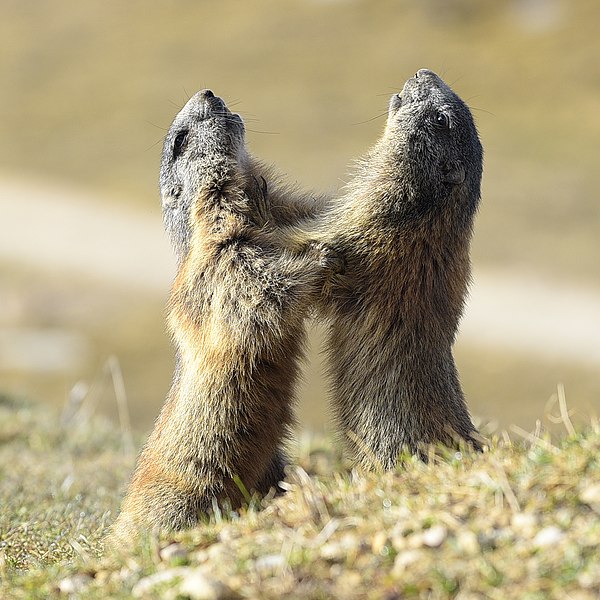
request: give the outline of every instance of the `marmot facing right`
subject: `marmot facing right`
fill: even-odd
[[[289,184],[275,169],[248,153],[245,144],[237,144],[236,175],[239,181],[240,191],[247,200],[245,209],[255,226],[263,228],[263,233],[276,223],[280,227],[293,224],[316,215],[325,206],[326,196],[301,190],[297,185]],[[173,161],[170,151],[164,150],[161,163],[160,176],[161,199],[164,225],[174,250],[178,265],[182,263],[189,253],[194,223],[191,212],[195,197],[195,184],[190,183],[191,177],[201,177],[203,169],[208,169],[209,175],[213,166],[205,157],[202,161],[191,159],[192,168],[177,175],[177,169],[183,169],[179,161]],[[263,480],[257,487],[257,491],[265,493],[285,477],[284,467],[288,463],[282,446],[273,458],[272,465],[267,471]],[[210,128],[203,133],[202,153],[210,155],[212,149],[217,150],[220,145],[212,141]],[[186,143],[183,127],[172,141],[174,147]],[[231,114],[225,105],[223,117],[233,122],[240,117]],[[329,256],[339,271],[343,262],[342,257]],[[290,369],[290,388],[295,387],[296,369]],[[175,378],[180,369],[180,357],[177,351]],[[296,364],[296,358],[290,355],[290,364]],[[231,135],[225,131],[222,135],[227,137]],[[185,107],[178,119],[185,113]]]
[[[338,251],[346,260],[345,274],[335,279],[330,295],[322,299],[322,310],[330,319],[328,350],[334,411],[343,434],[347,435],[354,457],[367,466],[393,468],[403,448],[422,455],[429,443],[453,444],[459,437],[479,447],[464,399],[452,353],[452,349],[470,277],[469,249],[474,217],[479,202],[482,167],[482,149],[470,111],[463,101],[433,72],[423,69],[406,82],[401,93],[392,95],[385,132],[368,154],[361,160],[344,196],[331,202],[328,211],[281,234],[292,246],[307,239],[319,239]]]
[[[321,245],[308,244],[297,253],[280,249],[272,230],[259,226],[262,220],[257,200],[248,197],[243,121],[229,111],[222,100],[206,89],[192,97],[176,118],[166,137],[161,167],[161,190],[164,197],[174,193],[185,198],[187,235],[179,255],[179,266],[170,297],[168,322],[177,350],[177,365],[172,386],[158,420],[140,456],[119,517],[113,529],[113,538],[124,540],[135,534],[139,527],[181,528],[190,526],[217,501],[228,500],[235,509],[243,501],[243,489],[264,491],[276,484],[282,473],[280,448],[293,420],[292,406],[305,334],[303,321],[338,260]]]

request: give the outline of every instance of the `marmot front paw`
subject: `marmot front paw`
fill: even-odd
[[[320,266],[328,270],[333,274],[343,274],[346,268],[346,261],[343,254],[323,242],[314,241],[309,243],[310,252],[315,254]]]

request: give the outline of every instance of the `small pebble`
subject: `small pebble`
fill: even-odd
[[[343,575],[339,580],[339,582],[342,582],[345,589],[354,591],[359,588],[359,587],[363,581],[363,579],[360,573],[356,571],[346,571]]]
[[[92,582],[93,578],[86,574],[75,574],[61,580],[58,584],[59,591],[64,594],[72,594],[80,592]]]
[[[538,523],[538,520],[536,516],[530,513],[515,513],[511,519],[511,525],[515,532],[517,534],[522,537],[529,538],[533,536],[536,527]]]
[[[422,537],[422,541],[424,545],[429,547],[436,548],[440,546],[443,543],[447,536],[447,530],[444,526],[440,525],[436,525],[423,532]]]
[[[410,535],[406,538],[406,547],[412,549],[420,548],[424,545],[423,540],[423,532],[418,531]]]
[[[463,591],[459,591],[457,595],[454,598],[454,600],[486,600],[486,597],[480,594],[473,592]]]
[[[549,526],[541,530],[535,537],[533,541],[533,544],[538,547],[544,547],[553,545],[559,542],[564,536],[563,532],[557,527],[553,526]]]
[[[240,537],[240,532],[231,526],[226,526],[219,532],[219,540],[223,542],[232,540]]]
[[[327,560],[333,560],[331,561],[342,560],[345,556],[345,552],[343,546],[338,542],[329,542],[322,545],[320,551],[321,557]]]
[[[586,487],[580,492],[579,497],[580,501],[587,504],[592,505],[600,504],[600,484],[591,484]]]
[[[423,551],[417,550],[407,550],[400,553],[395,558],[393,570],[395,575],[400,575],[406,571],[408,567],[424,559]]]
[[[101,570],[96,573],[95,578],[96,583],[100,585],[104,585],[110,581],[111,577],[114,573],[108,570]]]
[[[276,575],[284,569],[286,565],[286,559],[281,555],[266,555],[257,559],[254,564],[256,571],[263,577]]]
[[[324,544],[321,548],[320,553],[323,558],[334,561],[337,560],[343,561],[350,555],[354,554],[358,548],[359,542],[353,535],[345,535],[340,540],[330,541]]]
[[[388,537],[386,531],[378,531],[374,536],[372,542],[371,547],[373,554],[380,555],[388,542]]]
[[[231,555],[231,551],[225,544],[217,542],[213,544],[206,549],[208,561],[213,561],[216,563],[220,563],[228,560]]]
[[[394,534],[391,539],[392,546],[397,553],[403,550],[407,547],[407,541],[405,537],[401,534]]]
[[[186,569],[182,582],[178,588],[178,595],[182,595],[187,597],[191,600],[232,600],[239,597],[231,589],[221,582],[206,575],[202,570],[196,568],[194,569]]]
[[[189,570],[189,568],[183,567],[174,567],[176,568],[169,569],[155,573],[141,579],[133,586],[132,595],[137,598],[143,597],[149,594],[153,588],[160,584],[168,582],[178,577],[183,578],[185,572]]]
[[[480,546],[477,537],[475,533],[469,530],[465,530],[460,532],[457,536],[457,543],[460,549],[467,555],[473,556],[480,552]]]
[[[342,576],[343,572],[344,571],[342,566],[338,564],[332,564],[330,568],[329,573],[331,578],[337,578],[341,576]]]
[[[600,573],[596,572],[592,572],[588,571],[581,573],[577,576],[577,582],[581,587],[586,589],[594,587],[596,585],[600,584]]]
[[[590,592],[583,590],[574,590],[569,593],[568,600],[598,600],[598,596]]]

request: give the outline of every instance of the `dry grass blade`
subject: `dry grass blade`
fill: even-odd
[[[121,368],[117,357],[113,355],[107,360],[107,368],[109,369],[112,379],[115,396],[117,404],[123,442],[123,448],[126,455],[135,455],[135,447],[133,439],[128,402]]]
[[[520,505],[511,487],[508,479],[505,470],[499,462],[493,461],[502,491],[510,507],[515,514],[521,511]]]
[[[559,454],[560,450],[548,441],[540,437],[541,430],[537,429],[533,432],[528,432],[516,425],[510,425],[510,430],[529,442],[533,446],[539,446],[552,453]]]
[[[560,410],[561,420],[565,427],[569,436],[573,438],[576,434],[575,429],[570,419],[569,410],[568,412],[567,406],[564,385],[561,383],[557,386],[559,406]]]

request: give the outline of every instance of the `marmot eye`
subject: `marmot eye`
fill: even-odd
[[[450,120],[447,114],[446,114],[442,112],[437,112],[434,116],[434,122],[436,126],[442,128],[446,128],[446,129],[450,128]]]
[[[173,161],[180,155],[188,134],[187,130],[178,133],[174,140],[173,149]]]

